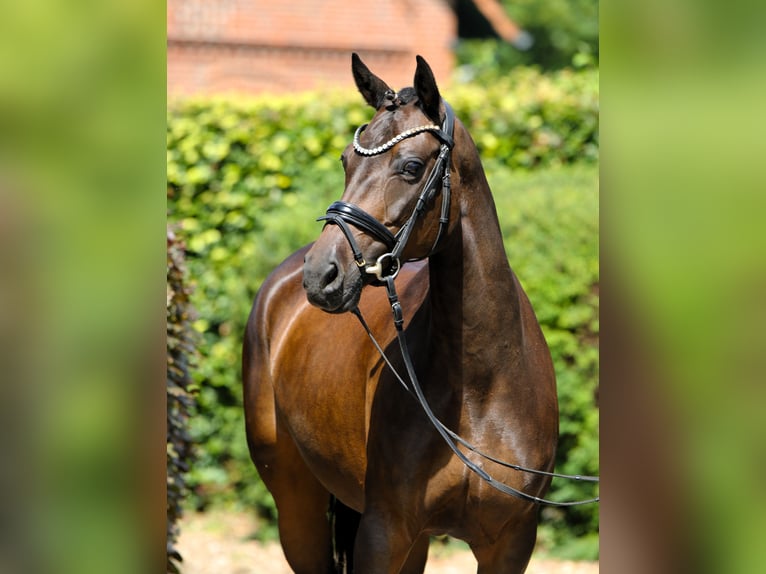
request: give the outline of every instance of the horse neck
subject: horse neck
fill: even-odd
[[[488,384],[491,377],[484,377],[493,366],[507,363],[509,354],[523,344],[523,305],[526,298],[508,263],[495,206],[477,154],[474,162],[469,162],[470,167],[458,177],[460,189],[455,188],[456,209],[460,214],[460,221],[450,235],[444,249],[431,257],[429,265],[432,311],[432,324],[434,360],[451,364],[463,373],[462,380],[471,379]]]

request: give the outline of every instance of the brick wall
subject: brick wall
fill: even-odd
[[[456,40],[457,26],[456,18],[447,0],[296,0],[289,2],[265,0],[167,0],[168,29],[168,92],[170,96],[197,93],[245,92],[251,93],[297,91],[327,86],[354,87],[350,69],[350,53],[357,50],[372,70],[396,89],[412,84],[416,53],[426,58],[441,85],[446,85],[453,66],[452,43]]]

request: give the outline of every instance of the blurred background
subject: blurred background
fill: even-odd
[[[447,99],[466,102],[460,112],[480,144],[499,204],[503,189],[512,189],[513,211],[502,207],[501,220],[521,233],[520,214],[555,212],[557,204],[534,207],[557,182],[537,179],[556,131],[536,99],[571,90],[588,93],[588,69],[599,79],[599,237],[599,406],[602,490],[599,523],[599,562],[607,572],[756,572],[765,564],[766,504],[763,483],[766,438],[764,324],[766,175],[762,141],[766,128],[766,36],[762,32],[765,5],[749,0],[721,3],[678,0],[631,3],[601,0],[598,15],[598,50],[566,46],[567,31],[583,24],[593,28],[596,15],[568,13],[579,4],[551,2],[527,6],[530,14],[562,15],[562,23],[534,24],[517,12],[524,3],[502,4],[510,20],[534,40],[526,51],[490,37],[459,40],[453,47],[454,73],[437,77]],[[167,192],[179,184],[173,172],[171,117],[202,93],[169,93],[170,6],[150,0],[107,0],[96,3],[30,0],[0,7],[0,402],[0,503],[0,570],[4,572],[111,573],[156,571],[166,566],[167,502],[167,432],[168,372],[162,373],[161,341],[173,338],[159,320],[162,262],[166,270],[166,302],[176,300],[168,290],[168,221],[177,226],[170,240],[187,242],[184,281],[197,293],[191,323],[216,317],[204,310],[204,281],[188,270],[214,232],[194,244]],[[309,183],[256,149],[239,154],[243,163],[260,156],[260,166],[228,169],[229,183],[248,170],[272,170],[245,180],[264,197],[252,210],[284,198],[302,208],[281,186],[333,190],[294,218],[309,221],[340,193],[332,157]],[[217,463],[204,439],[206,429],[190,429],[196,453],[185,471],[187,519],[216,496],[225,498],[231,469],[248,468],[235,441],[224,473],[212,470]],[[343,87],[337,109],[328,88],[304,96],[305,108],[339,110],[318,119],[344,145],[355,126],[369,117],[352,88]],[[228,391],[210,388],[220,375],[206,372],[213,321],[188,331],[194,338],[191,409],[219,403]],[[244,308],[271,264],[268,243],[257,254],[233,282]],[[282,95],[251,95],[271,102],[245,114],[270,135],[278,118],[304,109],[282,106]],[[228,130],[240,122],[225,104],[221,120],[203,104],[184,129]],[[517,232],[508,257],[531,293],[536,274]],[[589,161],[563,161],[565,184],[592,189]],[[301,147],[290,150],[303,161],[324,149],[306,127]],[[493,175],[493,162],[511,162],[512,188]],[[285,237],[291,227],[269,217],[252,221],[275,223],[263,237]],[[413,62],[391,73],[392,83],[410,84]],[[273,155],[294,162],[282,137],[274,139]],[[237,348],[215,350],[235,357],[225,376],[234,381],[238,371]],[[480,93],[494,89],[503,113],[488,107]],[[183,161],[194,167],[198,144],[191,136]],[[209,181],[208,166],[185,172],[189,180]],[[252,514],[256,495],[231,494]],[[547,61],[527,59],[547,43],[553,46]],[[592,96],[563,98],[579,110]],[[307,241],[319,231],[313,227],[290,241]],[[228,411],[236,414],[237,388],[232,386]],[[574,146],[593,154],[586,136]],[[462,59],[463,48],[477,51],[477,58]],[[491,76],[503,53],[507,67]],[[571,404],[592,402],[587,386],[583,397]],[[239,310],[220,315],[239,322]],[[535,308],[546,307],[538,291]],[[248,476],[239,483],[257,488]]]
[[[371,70],[397,89],[411,84],[416,54],[430,63],[441,90],[476,140],[498,207],[509,259],[528,293],[549,341],[557,370],[561,408],[561,436],[557,469],[568,474],[598,474],[599,284],[598,160],[599,156],[598,25],[597,1],[555,2],[468,0],[381,1],[215,2],[169,0],[168,4],[167,141],[168,244],[177,270],[169,284],[179,299],[168,309],[173,361],[168,398],[173,429],[168,454],[172,516],[245,512],[257,519],[248,536],[266,541],[276,539],[276,509],[249,459],[243,428],[240,370],[242,332],[255,294],[268,273],[288,255],[317,236],[322,227],[315,220],[343,191],[343,172],[337,160],[356,128],[373,115],[357,92],[350,71],[350,54],[357,51]],[[540,555],[591,561],[598,559],[599,507],[595,505],[565,509],[543,509],[538,549]],[[592,485],[561,482],[550,491],[554,500],[586,499],[596,494]],[[451,546],[446,538],[433,544]]]

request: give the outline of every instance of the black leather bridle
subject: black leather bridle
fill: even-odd
[[[401,257],[416,223],[441,188],[442,202],[438,233],[429,255],[435,251],[449,222],[449,214],[451,190],[450,177],[450,165],[451,151],[454,145],[453,137],[455,116],[451,107],[447,102],[443,102],[445,109],[445,118],[441,128],[433,124],[421,126],[403,132],[382,145],[371,149],[362,147],[359,141],[360,134],[368,125],[361,125],[356,131],[354,138],[354,148],[359,154],[367,157],[382,154],[404,139],[426,132],[433,134],[441,141],[439,155],[423,187],[412,213],[395,235],[388,228],[360,207],[344,201],[337,201],[330,205],[325,214],[317,220],[337,225],[342,231],[350,246],[357,266],[366,273],[374,275],[381,282],[386,275],[396,276],[401,268]],[[385,245],[387,252],[378,257],[374,265],[368,263],[354,238],[350,225],[358,228]],[[387,259],[390,263],[383,267]]]
[[[354,135],[354,148],[357,153],[367,157],[385,153],[402,140],[429,131],[441,141],[440,153],[424,185],[412,214],[396,234],[364,210],[353,204],[341,201],[334,202],[318,220],[339,226],[350,245],[357,266],[366,273],[374,275],[386,288],[400,347],[410,384],[398,373],[371,332],[358,307],[352,311],[357,317],[378,351],[399,382],[417,400],[430,422],[456,456],[473,472],[495,489],[533,503],[562,507],[598,502],[598,497],[586,500],[566,502],[548,500],[523,492],[496,480],[478,464],[470,460],[457,446],[460,445],[484,459],[521,472],[580,481],[599,482],[599,478],[594,476],[568,475],[528,468],[505,462],[486,454],[451,430],[438,419],[431,409],[420,386],[408,348],[404,331],[403,313],[395,287],[394,280],[401,268],[401,256],[416,222],[439,190],[439,180],[441,179],[442,202],[438,234],[428,256],[435,251],[448,224],[451,192],[450,181],[450,165],[451,151],[454,146],[454,113],[450,105],[442,100],[446,111],[445,118],[441,128],[435,125],[425,125],[405,131],[380,146],[370,149],[360,146],[359,137],[368,124],[361,125]],[[369,265],[354,238],[350,225],[360,229],[385,245],[388,251],[379,257],[374,265]],[[390,265],[384,270],[383,263],[390,258]]]

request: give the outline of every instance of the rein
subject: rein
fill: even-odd
[[[592,476],[567,475],[527,468],[502,461],[484,453],[444,425],[432,411],[419,384],[404,333],[403,314],[394,282],[402,266],[400,259],[416,222],[438,191],[438,181],[441,177],[442,202],[438,233],[428,256],[434,252],[442,237],[448,223],[451,191],[450,180],[450,159],[454,141],[453,137],[455,116],[450,104],[443,100],[446,112],[444,122],[441,128],[433,124],[416,127],[405,131],[381,145],[371,149],[365,148],[359,143],[359,136],[368,124],[360,126],[354,136],[353,145],[356,152],[366,157],[382,154],[403,140],[425,132],[432,133],[442,142],[438,158],[424,185],[412,214],[396,234],[391,233],[383,224],[358,206],[342,201],[335,201],[317,221],[338,225],[349,243],[357,266],[366,273],[375,276],[386,288],[399,344],[409,380],[410,386],[396,370],[371,332],[358,307],[352,310],[357,317],[378,351],[396,378],[416,399],[431,423],[447,445],[462,462],[490,486],[500,491],[533,503],[562,507],[598,502],[598,497],[582,501],[562,502],[548,500],[528,494],[496,480],[478,464],[474,463],[458,448],[458,444],[487,460],[521,472],[580,481],[599,482],[599,478]],[[388,251],[379,257],[374,265],[368,264],[353,236],[350,225],[367,233],[386,246]],[[388,258],[390,262],[385,274],[383,264]]]
[[[476,474],[490,486],[501,492],[511,495],[535,504],[559,507],[568,507],[598,502],[600,497],[584,500],[562,502],[545,499],[523,492],[495,479],[479,465],[470,460],[458,447],[458,443],[480,456],[498,464],[521,472],[586,482],[599,482],[599,476],[568,475],[526,468],[518,465],[505,462],[486,454],[451,430],[436,417],[426,399],[420,386],[406,341],[402,309],[395,289],[393,276],[388,276],[384,279],[396,329],[398,341],[412,389],[396,370],[369,328],[358,307],[352,311],[357,317],[381,356],[394,375],[409,393],[413,394],[433,426],[456,456],[465,464],[467,468]]]

